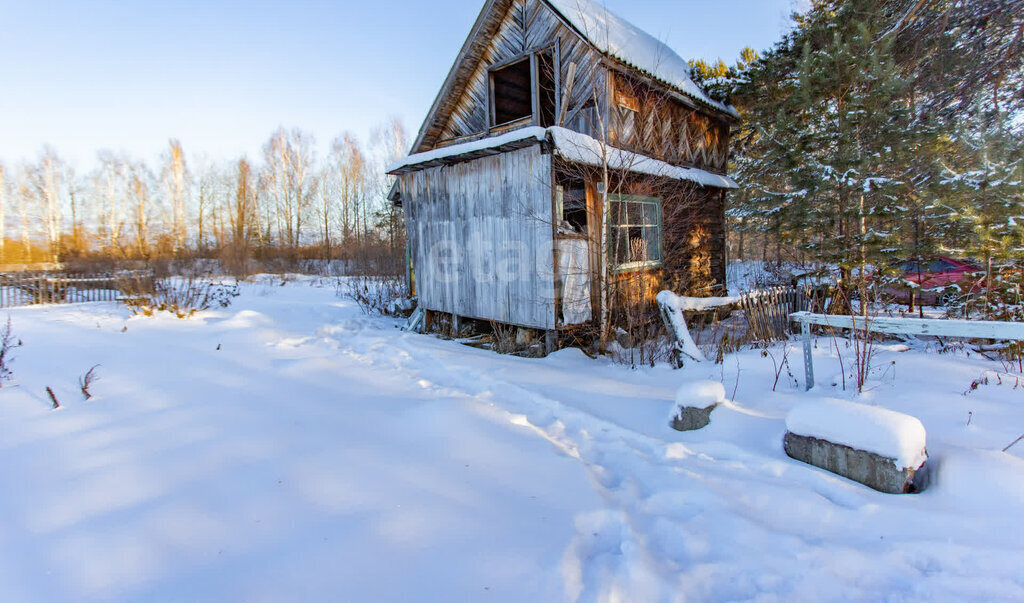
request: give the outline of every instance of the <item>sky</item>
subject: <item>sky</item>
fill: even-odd
[[[37,157],[46,143],[77,167],[90,168],[99,149],[121,150],[146,161],[156,161],[172,137],[181,140],[186,152],[224,161],[244,155],[258,158],[262,144],[278,126],[297,127],[313,134],[322,153],[333,138],[348,130],[366,142],[373,127],[390,117],[400,117],[412,135],[418,129],[480,9],[484,0],[247,1],[114,1],[0,0],[0,160],[9,163]],[[731,63],[743,47],[768,48],[788,29],[788,15],[799,0],[605,0],[608,8],[670,45],[684,58],[722,58]]]

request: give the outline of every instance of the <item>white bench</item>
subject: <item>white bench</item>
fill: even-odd
[[[804,347],[805,377],[807,391],[814,386],[813,366],[811,351],[810,325],[815,325],[846,329],[864,329],[865,325],[870,332],[891,334],[940,336],[1024,341],[1024,323],[1016,322],[879,317],[865,317],[845,315],[830,315],[807,312],[795,312],[789,315],[791,320],[800,324]]]

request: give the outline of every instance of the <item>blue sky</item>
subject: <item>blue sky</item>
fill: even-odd
[[[413,133],[419,126],[484,0],[448,0],[332,2],[320,1],[97,1],[0,0],[0,159],[9,162],[36,155],[46,142],[79,167],[89,167],[97,149],[123,150],[145,160],[154,160],[172,137],[180,139],[188,153],[204,153],[216,159],[258,154],[262,144],[276,126],[300,127],[313,133],[323,151],[334,136],[348,130],[365,140],[373,126],[390,116],[399,116]],[[732,59],[747,45],[760,49],[769,46],[785,31],[794,0],[606,0],[607,7],[671,45],[681,56]]]

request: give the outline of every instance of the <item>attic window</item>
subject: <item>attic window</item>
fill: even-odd
[[[492,126],[502,125],[522,119],[532,117],[532,107],[531,62],[529,56],[521,60],[506,66],[491,71]]]

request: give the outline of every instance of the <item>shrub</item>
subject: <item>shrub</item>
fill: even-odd
[[[9,315],[7,321],[0,333],[0,388],[4,381],[8,381],[14,376],[10,366],[14,359],[12,352],[13,349],[21,346],[22,342],[14,338],[10,316]]]
[[[129,287],[123,300],[133,313],[149,316],[158,311],[168,311],[180,318],[188,318],[197,312],[215,307],[228,307],[239,294],[237,279],[233,284],[227,285],[215,281],[210,274],[198,275],[193,274],[189,276],[157,278],[152,279],[151,284],[140,280],[135,282],[135,288]]]
[[[337,292],[340,297],[348,297],[354,300],[364,313],[391,316],[408,316],[416,304],[405,295],[405,287],[401,278],[393,276],[355,276],[339,278]]]
[[[93,366],[82,376],[79,379],[80,390],[83,395],[85,400],[91,399],[92,395],[90,388],[93,383],[99,379],[95,371],[96,368],[100,366],[98,364]]]

